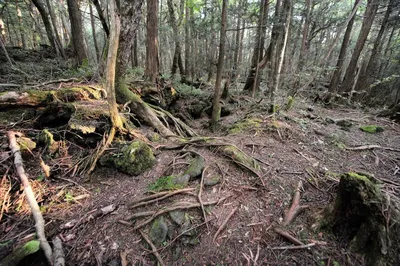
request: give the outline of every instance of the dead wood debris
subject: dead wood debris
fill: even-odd
[[[133,209],[138,207],[142,206],[159,201],[173,196],[178,194],[185,193],[189,192],[194,190],[194,188],[184,188],[186,189],[182,189],[171,191],[165,192],[161,192],[145,197],[142,198],[132,202],[129,204],[129,208]]]
[[[36,231],[40,245],[45,254],[46,258],[51,266],[53,263],[53,252],[46,238],[44,229],[45,223],[35,196],[24,169],[19,145],[17,143],[16,136],[19,135],[17,132],[12,131],[8,131],[7,135],[9,139],[9,146],[11,150],[14,155],[14,163],[21,182],[24,188],[24,192],[34,218]]]
[[[208,225],[205,211],[203,202],[201,197],[204,181],[204,176],[207,168],[206,166],[202,173],[200,184],[200,186],[198,194],[198,200],[200,204],[202,211],[203,216],[206,223],[207,228],[209,231],[209,227]]]
[[[111,213],[116,209],[116,205],[113,204],[99,209],[95,209],[89,212],[85,215],[79,220],[72,220],[60,226],[61,231],[62,230],[73,229],[94,219]]]
[[[151,241],[149,237],[141,230],[139,230],[140,233],[143,238],[150,246],[153,252],[153,253],[157,259],[160,265],[164,266],[166,265],[163,261],[155,246]]]
[[[302,186],[302,181],[299,181],[298,185],[295,191],[292,202],[291,207],[286,211],[285,216],[283,221],[283,225],[286,226],[290,224],[294,219],[303,209],[304,209],[309,207],[306,205],[300,205],[300,193]]]
[[[274,229],[276,233],[277,233],[283,237],[288,240],[292,243],[299,246],[302,245],[304,245],[305,244],[293,236],[289,234],[289,233],[282,230],[283,229],[276,228]]]
[[[379,145],[362,145],[364,146],[350,147],[345,147],[346,150],[355,151],[369,150],[376,149],[380,149],[392,151],[396,152],[400,152],[400,149],[397,149],[389,147],[383,147]]]
[[[229,214],[220,226],[215,234],[214,233],[213,241],[215,241],[218,236],[222,230],[223,230],[230,219],[235,213],[238,210],[239,206],[238,206],[234,208]]]

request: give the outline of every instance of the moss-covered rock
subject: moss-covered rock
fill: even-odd
[[[341,176],[338,193],[334,203],[326,208],[321,216],[318,217],[317,228],[327,229],[337,235],[349,241],[350,246],[353,251],[365,254],[367,259],[367,265],[386,265],[384,256],[388,251],[389,243],[386,228],[386,218],[382,211],[385,207],[386,202],[377,180],[370,176],[358,173],[351,172]]]
[[[249,129],[256,129],[256,130],[260,128],[263,121],[262,119],[254,118],[248,118],[241,121],[236,122],[230,129],[229,132],[229,134],[237,134]]]
[[[382,132],[384,131],[383,127],[382,127],[375,125],[366,125],[364,126],[360,126],[359,129],[364,132],[372,134]]]
[[[192,159],[188,168],[184,173],[183,175],[188,175],[190,179],[193,179],[201,177],[202,172],[204,168],[204,158],[200,156],[197,156]]]
[[[154,192],[170,190],[180,189],[186,186],[189,181],[189,177],[188,175],[184,175],[182,176],[167,176],[161,177],[154,182],[149,185],[148,188],[150,191],[154,191]]]
[[[257,161],[251,157],[241,151],[236,147],[231,145],[227,145],[229,146],[224,146],[222,149],[222,153],[226,156],[230,158],[235,162],[239,164],[239,166],[243,166],[243,165],[257,172],[261,169],[261,168]]]
[[[153,166],[156,160],[154,156],[152,151],[148,145],[142,141],[138,140],[139,141],[134,141],[129,144],[118,147],[118,151],[113,153],[106,154],[100,158],[100,164],[104,166],[108,166],[115,167],[119,171],[126,174],[131,175],[139,175]]]
[[[41,133],[38,138],[38,141],[44,144],[45,145],[48,152],[48,153],[52,155],[52,154],[56,153],[59,147],[59,146],[58,142],[54,140],[53,134],[47,129],[43,129]]]
[[[164,220],[164,218],[165,217],[161,216],[155,220],[152,225],[150,229],[149,234],[150,238],[155,245],[157,246],[161,246],[162,244],[166,239],[166,237],[168,233],[168,227]]]

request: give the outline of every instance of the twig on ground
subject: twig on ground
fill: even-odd
[[[274,228],[275,232],[282,236],[288,240],[292,243],[299,246],[302,245],[304,245],[304,243],[303,243],[299,240],[288,233],[278,228]]]
[[[297,246],[290,246],[274,247],[268,249],[277,250],[286,250],[299,249],[303,249],[312,247],[316,245],[316,243],[312,243],[308,244],[305,244]]]
[[[346,150],[355,151],[369,150],[374,149],[380,149],[387,150],[391,151],[400,152],[400,149],[397,149],[389,147],[384,147],[377,145],[362,145],[364,146],[350,147],[345,147]]]
[[[188,209],[201,207],[200,203],[195,202],[197,203],[179,203],[178,205],[174,205],[170,207],[165,208],[158,211],[151,211],[145,212],[145,215],[139,213],[140,215],[139,217],[138,214],[134,214],[126,220],[131,220],[140,217],[146,216],[150,216],[151,215],[152,216],[140,224],[135,226],[134,229],[137,230],[153,221],[156,218],[161,215],[175,210]],[[224,199],[216,200],[217,201],[203,202],[204,206],[217,204],[227,198],[222,198]]]
[[[298,185],[295,191],[290,209],[286,211],[285,216],[283,221],[283,225],[285,226],[291,223],[294,219],[303,209],[308,208],[308,206],[306,205],[300,205],[300,191],[302,187],[302,183],[303,182],[299,181]]]
[[[24,169],[19,145],[17,143],[16,137],[17,133],[13,131],[8,131],[7,133],[9,140],[10,144],[9,146],[14,156],[14,163],[22,184],[24,188],[25,195],[31,209],[35,222],[35,226],[38,238],[41,247],[44,252],[48,262],[52,265],[53,261],[52,250],[46,238],[45,233],[44,224],[45,226],[44,220],[32,189],[30,185],[29,181]]]
[[[198,196],[198,200],[200,204],[202,211],[203,216],[206,223],[207,229],[209,232],[209,225],[208,225],[205,211],[203,202],[201,198],[202,191],[204,182],[204,177],[206,170],[209,167],[207,166],[206,166],[203,171],[201,177],[200,186]]]
[[[153,252],[153,253],[157,259],[160,264],[160,265],[164,266],[165,265],[160,255],[157,250],[157,249],[154,244],[153,244],[148,236],[141,230],[139,231],[141,235],[144,239],[150,246]]]
[[[113,212],[116,208],[116,205],[112,204],[102,208],[93,210],[84,215],[80,220],[72,220],[60,226],[60,229],[70,229],[75,228],[90,221],[94,219],[108,214]]]
[[[131,209],[135,208],[152,203],[168,198],[177,194],[189,192],[194,190],[194,188],[184,188],[186,189],[173,190],[175,191],[162,192],[151,195],[137,200],[131,203],[129,207]]]
[[[230,219],[235,213],[238,210],[239,206],[239,205],[233,209],[226,218],[218,229],[216,233],[214,234],[213,241],[215,241],[218,236],[222,230],[223,230]]]
[[[60,238],[56,236],[56,237],[53,238],[53,246],[54,252],[53,254],[54,258],[54,262],[53,266],[64,266],[65,264],[65,256],[62,245],[62,242]]]

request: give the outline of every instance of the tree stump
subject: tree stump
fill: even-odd
[[[389,239],[387,231],[387,218],[384,214],[384,210],[387,209],[387,201],[382,191],[381,191],[379,182],[373,177],[355,173],[348,173],[343,175],[340,180],[338,192],[335,202],[324,210],[322,215],[318,219],[319,227],[331,230],[335,234],[347,240],[352,251],[365,254],[368,265],[387,265],[385,255],[387,254],[389,246]]]

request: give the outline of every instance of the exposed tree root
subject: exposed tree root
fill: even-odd
[[[273,247],[269,249],[276,250],[288,250],[299,249],[303,249],[312,247],[316,245],[316,243],[309,243],[311,244],[306,244],[295,246],[290,246],[274,247]]]
[[[286,211],[283,223],[284,226],[289,225],[302,210],[309,207],[306,205],[300,205],[300,191],[302,187],[302,183],[303,182],[299,181],[298,185],[295,191],[290,209]]]
[[[201,177],[200,186],[198,194],[198,200],[200,204],[202,211],[203,217],[206,224],[208,231],[209,229],[209,227],[207,221],[206,214],[204,209],[204,205],[201,196],[203,188],[204,181],[204,177],[207,167],[205,167],[202,173]]]
[[[131,220],[137,218],[147,216],[152,216],[143,222],[135,226],[134,229],[137,230],[150,223],[156,218],[159,216],[172,211],[177,210],[196,208],[201,207],[200,203],[190,202],[179,202],[178,204],[167,207],[158,211],[150,211],[141,213],[137,213],[128,218],[127,220]],[[222,199],[214,201],[207,202],[203,202],[204,206],[213,205],[217,204],[227,198],[222,198]]]
[[[31,209],[35,222],[35,226],[37,235],[40,242],[40,246],[44,252],[47,260],[51,266],[53,263],[53,253],[51,248],[46,238],[45,233],[44,224],[45,226],[44,220],[32,189],[29,182],[28,178],[23,167],[23,163],[22,159],[19,145],[17,143],[16,137],[17,133],[12,131],[8,131],[7,133],[10,143],[9,147],[14,155],[14,163],[21,182],[24,187],[24,192],[27,200]]]
[[[110,130],[108,136],[106,140],[105,139],[103,136],[103,142],[98,148],[92,157],[90,158],[91,162],[90,168],[88,169],[87,174],[90,174],[95,168],[98,160],[104,152],[108,146],[110,146],[113,141],[116,132],[116,128],[113,126]]]
[[[369,150],[376,149],[380,149],[392,151],[396,152],[400,152],[400,149],[397,149],[389,147],[384,147],[377,145],[362,145],[364,146],[350,147],[345,147],[346,150],[355,151]]]
[[[173,196],[182,193],[186,193],[194,190],[194,188],[187,188],[183,189],[165,192],[161,192],[142,198],[130,203],[130,204],[129,208],[133,209],[135,208],[159,201]]]
[[[301,246],[299,245],[304,245],[304,243],[299,240],[291,235],[289,233],[282,230],[278,228],[276,228],[274,229],[276,233],[277,233],[283,237],[288,240],[295,245]]]
[[[79,220],[72,220],[60,226],[61,229],[64,230],[76,228],[83,224],[84,224],[96,218],[109,214],[115,210],[116,206],[112,204],[105,207],[99,209],[95,209],[89,212],[83,217]]]
[[[223,230],[230,219],[235,213],[238,210],[239,206],[238,206],[234,208],[229,214],[220,226],[217,231],[214,235],[213,237],[213,241],[215,241],[218,236],[222,231]]]
[[[65,255],[63,250],[62,243],[61,239],[58,237],[54,237],[52,243],[53,241],[54,258],[54,262],[53,266],[64,266],[65,264]]]
[[[165,266],[166,265],[163,261],[155,246],[151,241],[149,237],[141,230],[139,230],[140,233],[143,238],[150,246],[154,254],[158,261],[161,266]]]

